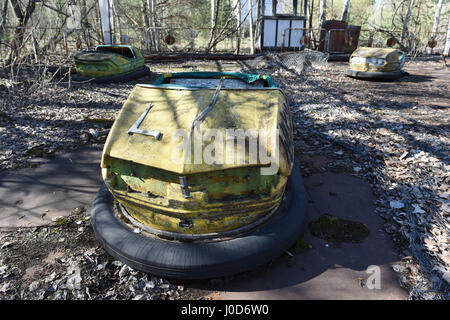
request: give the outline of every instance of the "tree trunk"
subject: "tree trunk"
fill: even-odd
[[[310,0],[308,8],[308,19],[309,37],[310,37],[309,42],[310,46],[309,46],[311,49],[311,44],[314,44],[313,48],[315,48],[315,38],[316,39],[314,31],[312,30],[313,26],[313,22],[314,6],[314,0]]]
[[[149,37],[151,44],[151,48],[155,50],[153,51],[157,51],[156,48],[156,44],[155,33],[153,27],[154,27],[153,20],[153,14],[152,9],[153,11],[153,5],[151,0],[148,0],[146,1],[147,5],[147,14],[146,16],[148,20],[147,24],[149,29],[148,30]]]
[[[262,24],[261,17],[261,11],[262,9],[261,0],[256,0],[256,24],[255,33],[256,51],[257,49],[259,53],[261,49],[261,28]]]
[[[254,39],[253,26],[253,4],[252,0],[249,0],[249,9],[250,27],[250,53],[253,54],[255,53]]]
[[[91,40],[89,36],[89,29],[91,29],[91,27],[87,19],[84,19],[81,24],[80,26],[81,26],[83,30],[83,34],[86,45],[89,51],[91,48]],[[81,9],[81,15],[84,16],[86,15],[87,7],[86,0],[82,0],[84,1],[81,1],[81,5],[80,11]]]
[[[101,18],[99,6],[98,0],[94,6],[95,14],[97,22],[97,23],[94,22],[96,26],[96,30],[97,38],[99,41],[98,45],[104,43],[102,28]]]
[[[216,39],[217,19],[217,18],[218,8],[217,10],[218,5],[217,0],[211,0],[211,30],[210,43]],[[212,46],[212,51],[216,51],[216,46]]]
[[[341,17],[341,20],[347,22],[348,18],[348,11],[350,3],[350,0],[345,0],[343,9]]]
[[[149,9],[149,23],[151,28],[151,37],[153,41],[153,45],[156,51],[159,52],[160,50],[159,35],[159,31],[157,22],[156,1],[157,0],[149,0],[148,2],[150,6]]]
[[[403,22],[403,26],[400,41],[403,45],[406,34],[408,27],[408,23],[411,16],[412,9],[414,5],[415,0],[411,0],[410,2],[406,16]]]
[[[431,38],[434,39],[438,30],[439,23],[441,10],[444,2],[444,0],[439,0],[438,4],[437,5],[435,14]]]
[[[102,31],[103,36],[104,44],[111,44],[113,43],[112,34],[112,29],[111,20],[110,13],[111,15],[110,6],[110,1],[108,0],[98,0],[99,6],[100,15],[101,19]]]
[[[1,51],[1,47],[3,40],[3,35],[6,23],[7,12],[8,6],[8,2],[7,0],[3,0],[5,1],[3,6],[2,9],[1,15],[2,21],[0,27],[0,49]]]
[[[235,6],[236,7],[235,14],[237,26],[236,41],[236,54],[238,54],[240,53],[241,35],[242,32],[241,27],[241,10],[242,12],[241,0],[234,0],[237,1],[237,2]]]
[[[327,7],[326,0],[320,0],[319,7],[319,28],[322,28],[323,25],[326,20],[326,11]]]
[[[122,44],[122,31],[121,24],[116,5],[114,1],[112,1],[112,11],[114,19],[115,25],[115,29],[117,33],[118,30],[118,43],[121,44]]]
[[[114,0],[109,0],[108,3],[109,12],[110,24],[110,30],[112,42],[114,44],[116,44],[116,37],[117,31],[115,27],[115,17],[113,11],[114,4]]]
[[[144,29],[145,47],[147,51],[151,51],[151,44],[150,33],[149,26],[150,28],[149,21],[149,7],[148,0],[141,0],[141,8],[142,20],[144,25]]]
[[[445,56],[449,56],[450,54],[450,18],[449,21],[447,32],[447,35],[445,48],[443,54]]]
[[[308,8],[308,25],[309,29],[312,29],[313,27],[312,20],[313,22],[314,3],[314,0],[310,0]]]
[[[35,0],[29,0],[24,13],[22,10],[20,4],[18,0],[9,0],[11,5],[13,9],[14,14],[17,19],[19,23],[18,28],[16,28],[15,33],[14,39],[16,50],[16,55],[20,55],[20,50],[24,37],[25,32],[25,28],[35,9]],[[8,63],[11,63],[12,56],[10,56]]]

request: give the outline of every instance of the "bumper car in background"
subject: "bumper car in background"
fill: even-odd
[[[345,72],[346,75],[353,78],[369,80],[394,80],[408,74],[402,70],[406,53],[396,49],[382,48],[361,47],[354,51],[349,60],[350,66]]]

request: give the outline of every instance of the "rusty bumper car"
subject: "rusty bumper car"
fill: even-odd
[[[396,49],[382,48],[361,47],[354,51],[350,58],[350,67],[345,72],[346,75],[353,78],[369,80],[394,80],[408,74],[402,70],[406,53]]]
[[[149,69],[145,64],[145,60],[139,49],[126,45],[101,45],[96,47],[94,51],[83,51],[78,53],[75,57],[75,65],[76,73],[73,77],[73,81],[91,81],[97,83],[106,83],[127,81],[139,78],[149,74]]]
[[[287,99],[270,77],[238,73],[206,72],[165,74],[152,85],[140,84],[135,86],[120,112],[106,140],[101,162],[104,183],[94,201],[92,209],[92,223],[97,238],[110,254],[134,268],[151,274],[178,279],[196,279],[216,277],[248,270],[274,259],[295,243],[306,225],[306,194],[294,155],[292,121]],[[220,150],[221,140],[226,147]]]

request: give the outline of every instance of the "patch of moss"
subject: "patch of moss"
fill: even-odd
[[[45,156],[49,158],[55,157],[56,155],[56,150],[50,150],[46,152]]]
[[[310,247],[308,243],[301,237],[299,238],[298,238],[294,245],[295,250],[304,251],[308,250]]]
[[[26,162],[26,167],[29,168],[35,168],[39,166],[40,165],[36,163]]]
[[[26,156],[35,155],[41,154],[45,152],[45,150],[43,149],[29,149],[31,150],[27,150],[25,153]]]
[[[370,231],[365,224],[358,222],[339,218],[326,214],[324,214],[318,218],[310,220],[309,226],[311,233],[315,236],[324,240],[336,243],[343,242],[351,242],[355,243],[363,241],[370,233]]]
[[[67,224],[70,220],[69,218],[65,218],[57,220],[53,223],[57,226],[59,226]]]
[[[93,123],[110,124],[112,124],[115,120],[115,119],[97,118],[84,118],[83,121],[85,121]]]

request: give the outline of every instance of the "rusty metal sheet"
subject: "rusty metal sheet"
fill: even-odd
[[[357,49],[358,45],[361,28],[361,26],[348,25],[345,35],[344,46],[344,53],[351,53]]]
[[[342,48],[345,35],[345,29],[347,29],[347,22],[343,21],[335,20],[326,20],[322,26],[323,30],[321,31],[319,40],[320,42],[319,47],[319,51],[324,51],[328,50],[330,52],[342,52]]]

